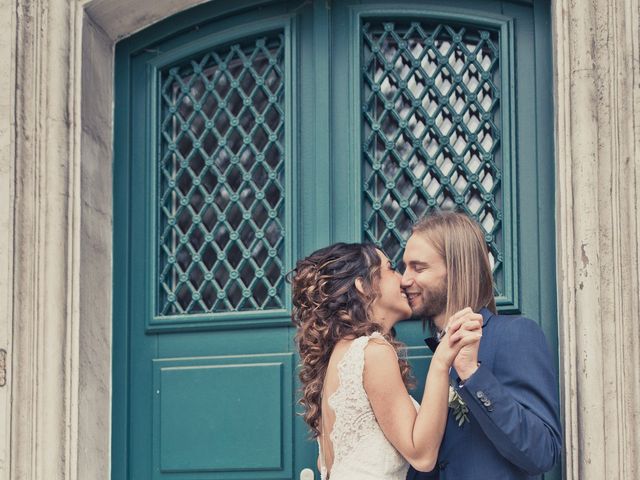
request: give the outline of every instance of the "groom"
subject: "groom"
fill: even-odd
[[[497,315],[493,292],[493,279],[483,233],[478,225],[463,213],[441,211],[423,218],[414,227],[403,257],[406,269],[401,280],[414,314],[427,320],[433,332],[443,332],[448,318],[457,311],[467,307],[483,315],[483,336],[480,343],[463,349],[455,360],[451,375],[451,384],[468,409],[467,420],[460,425],[451,409],[436,466],[432,472],[423,473],[410,468],[407,480],[512,480],[537,478],[556,464],[561,457],[561,435],[556,377],[552,360],[543,332],[535,322],[524,317]],[[431,348],[438,347],[435,339],[426,339]]]

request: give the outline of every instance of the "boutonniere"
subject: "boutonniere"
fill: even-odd
[[[461,397],[455,389],[450,385],[449,392],[449,396],[448,405],[453,411],[454,417],[460,428],[465,422],[469,422],[468,414],[469,410]]]

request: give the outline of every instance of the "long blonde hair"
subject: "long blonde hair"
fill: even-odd
[[[462,213],[451,211],[438,210],[428,214],[418,221],[413,228],[413,234],[421,235],[428,240],[445,261],[447,273],[447,293],[446,318],[469,306],[476,312],[485,307],[496,314],[492,271],[483,232],[480,226],[468,216]]]

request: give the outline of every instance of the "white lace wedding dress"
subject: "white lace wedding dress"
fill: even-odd
[[[318,440],[320,452],[321,480],[404,480],[409,466],[407,462],[386,438],[377,422],[363,385],[364,351],[371,337],[386,341],[380,333],[376,332],[369,336],[362,336],[353,341],[338,364],[339,388],[328,398],[328,403],[335,413],[335,421],[330,437],[333,447],[334,459],[331,471],[327,473],[320,436]],[[414,400],[413,402],[418,410],[419,404]]]

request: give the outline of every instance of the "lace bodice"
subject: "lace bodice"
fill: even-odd
[[[359,337],[353,341],[338,364],[339,387],[328,399],[328,403],[335,413],[335,421],[330,437],[333,447],[334,459],[330,474],[330,480],[404,480],[408,469],[408,464],[405,460],[386,438],[377,422],[363,385],[364,354],[365,348],[372,337],[386,341],[380,333],[376,332],[369,336]],[[326,470],[320,438],[318,439],[321,463],[321,480],[327,480],[329,476]]]

